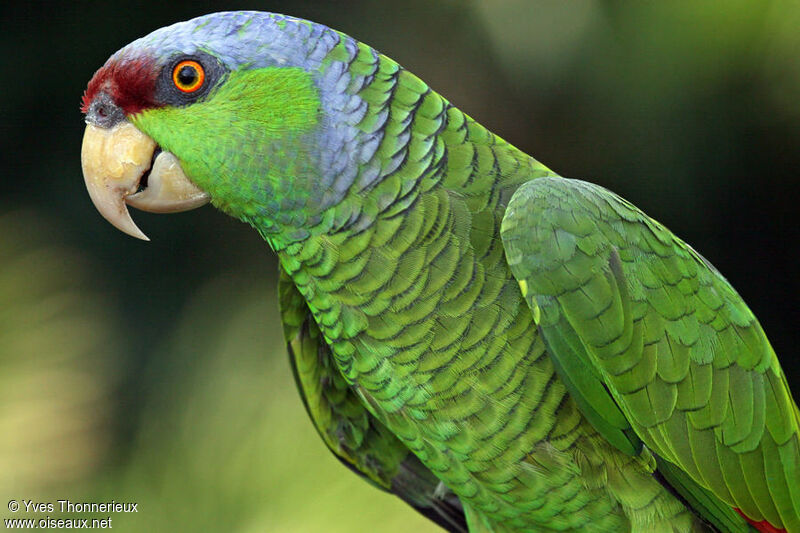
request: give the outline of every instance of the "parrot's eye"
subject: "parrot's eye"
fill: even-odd
[[[194,93],[202,87],[205,80],[205,71],[202,65],[196,61],[192,60],[185,60],[177,63],[173,69],[172,76],[172,80],[176,88],[185,93]]]
[[[190,55],[181,55],[171,58],[160,71],[157,81],[155,99],[159,104],[179,107],[189,105],[209,95],[213,88],[219,84],[226,72],[225,68],[216,57],[202,51],[197,51]]]

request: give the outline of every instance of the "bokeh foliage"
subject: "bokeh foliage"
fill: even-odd
[[[140,501],[137,516],[116,516],[115,529],[134,531],[335,531],[434,529],[399,502],[364,484],[335,461],[315,434],[296,395],[281,342],[274,295],[276,262],[254,231],[209,208],[169,217],[133,213],[153,242],[145,244],[126,237],[99,218],[83,188],[78,159],[83,126],[77,104],[88,79],[114,50],[157,27],[204,13],[242,7],[288,13],[321,22],[351,34],[396,59],[480,122],[564,175],[593,180],[627,197],[695,246],[727,276],[761,320],[797,394],[800,390],[796,299],[800,293],[797,214],[800,195],[800,3],[763,0],[636,2],[585,0],[456,0],[354,1],[140,2],[7,3],[0,12],[1,72],[0,154],[3,171],[0,195],[0,498],[20,498]]]

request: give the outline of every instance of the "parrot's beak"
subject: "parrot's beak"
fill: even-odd
[[[133,221],[127,209],[127,204],[145,211],[161,213],[170,213],[189,210],[208,203],[210,199],[209,195],[195,186],[184,174],[177,159],[173,154],[159,150],[155,142],[126,120],[110,128],[87,124],[83,140],[81,155],[82,169],[87,189],[94,204],[102,216],[123,232],[143,240],[149,240]]]

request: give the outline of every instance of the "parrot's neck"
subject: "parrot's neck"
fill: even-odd
[[[398,219],[427,193],[442,189],[466,198],[471,210],[478,211],[501,195],[499,209],[503,209],[516,187],[533,178],[555,174],[542,164],[493,134],[434,92],[422,81],[387,58],[381,58],[381,66],[371,83],[354,95],[338,95],[353,100],[322,119],[314,137],[303,140],[317,149],[306,152],[310,163],[294,164],[292,168],[315,167],[315,176],[280,180],[295,189],[290,195],[297,199],[301,190],[307,201],[290,203],[276,199],[268,203],[281,206],[278,212],[245,219],[279,252],[289,247],[295,249],[308,239],[328,241],[360,234],[376,224],[378,220]],[[323,89],[321,97],[323,103],[331,99]],[[354,117],[352,109],[359,110]]]
[[[276,233],[273,224],[263,228],[253,224],[278,254],[280,261],[303,295],[328,341],[333,345],[339,368],[350,382],[357,382],[360,371],[360,356],[371,349],[358,348],[352,339],[383,335],[373,330],[389,327],[388,323],[403,324],[396,311],[401,308],[411,309],[441,298],[448,287],[471,286],[470,290],[480,290],[476,272],[510,283],[511,290],[518,291],[505,262],[499,234],[503,214],[512,194],[522,184],[534,178],[555,175],[551,170],[496,136],[424,86],[412,111],[391,109],[397,120],[388,122],[373,159],[361,167],[340,202],[311,218],[316,224],[300,228],[288,226]],[[451,320],[468,311],[462,309],[447,311]],[[370,175],[374,168],[382,169],[384,174]],[[408,125],[403,130],[397,123]]]

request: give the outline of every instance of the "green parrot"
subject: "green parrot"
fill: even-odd
[[[208,15],[157,30],[117,51],[90,81],[82,101],[87,124],[82,149],[82,167],[88,191],[101,214],[122,231],[146,239],[130,218],[127,205],[153,212],[176,212],[209,203],[254,227],[280,259],[280,311],[292,369],[307,412],[325,444],[349,468],[377,487],[393,493],[448,530],[478,532],[546,531],[655,532],[724,531],[800,532],[800,415],[775,354],[756,318],[722,275],[695,250],[627,201],[599,186],[562,177],[485,129],[408,71],[370,47],[323,25],[272,13],[230,12]]]

